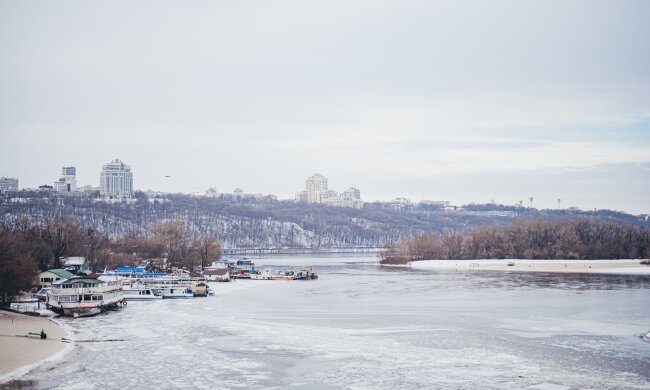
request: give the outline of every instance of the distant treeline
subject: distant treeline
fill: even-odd
[[[410,261],[433,259],[448,260],[477,259],[635,259],[650,257],[650,230],[645,227],[613,221],[600,221],[588,219],[577,219],[568,221],[518,220],[506,227],[492,226],[484,226],[462,233],[441,236],[435,235],[420,235],[411,240],[399,242],[393,245],[386,245],[379,255],[383,264],[404,264]]]

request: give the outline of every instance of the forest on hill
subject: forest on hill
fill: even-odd
[[[53,217],[65,217],[78,221],[81,227],[94,230],[112,238],[147,234],[151,225],[158,222],[177,220],[184,221],[195,237],[210,236],[219,240],[225,248],[300,248],[375,247],[407,240],[426,234],[441,236],[464,232],[484,225],[507,226],[516,220],[534,220],[561,221],[579,218],[602,221],[616,221],[637,226],[650,226],[646,216],[637,216],[609,210],[590,211],[570,210],[539,210],[531,208],[490,204],[462,206],[454,209],[420,204],[366,203],[362,209],[357,209],[281,201],[270,198],[222,197],[214,198],[170,193],[158,199],[149,199],[141,192],[136,192],[136,201],[132,203],[106,203],[97,200],[96,195],[62,196],[55,193],[26,191],[12,194],[0,198],[0,222],[10,228],[23,224],[41,225]]]

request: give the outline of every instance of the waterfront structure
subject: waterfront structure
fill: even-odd
[[[205,269],[203,272],[205,279],[209,281],[215,281],[226,282],[230,281],[230,273],[228,268],[218,268],[212,269]]]
[[[120,159],[116,159],[108,163],[104,164],[100,176],[100,195],[107,200],[125,200],[133,197],[133,175],[131,170],[131,166],[124,164]]]
[[[4,193],[8,191],[16,191],[18,190],[19,182],[18,178],[13,178],[1,177],[0,180],[0,193]]]
[[[53,184],[54,191],[64,193],[69,193],[77,191],[76,184],[76,167],[62,167],[62,175],[60,179]]]
[[[36,278],[36,282],[33,284],[41,288],[46,288],[50,287],[52,283],[62,280],[69,279],[75,275],[64,269],[51,269],[46,271],[39,273]]]
[[[306,190],[296,193],[294,201],[315,204],[326,204],[340,207],[363,208],[363,203],[360,197],[360,191],[357,187],[352,187],[340,194],[335,191],[328,188],[327,178],[317,173],[306,179]]]

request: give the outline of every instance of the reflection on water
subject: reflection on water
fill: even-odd
[[[375,259],[275,257],[256,260],[260,267],[312,267],[320,276],[319,280],[290,282],[250,281],[216,284],[214,297],[184,301],[135,302],[120,312],[68,322],[79,332],[77,339],[125,339],[119,343],[77,343],[77,353],[51,371],[45,368],[28,375],[21,388],[71,388],[113,387],[115,373],[120,372],[120,388],[186,387],[201,388],[450,388],[454,389],[491,388],[648,388],[650,384],[650,344],[639,340],[639,334],[650,329],[650,279],[646,276],[558,274],[511,272],[431,271],[379,266]]]

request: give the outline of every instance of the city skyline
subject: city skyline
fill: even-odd
[[[650,214],[646,212],[635,212],[621,209],[602,207],[585,208],[571,204],[570,199],[556,197],[552,199],[539,198],[530,194],[522,195],[517,201],[505,202],[498,198],[461,200],[437,198],[433,196],[417,198],[408,197],[403,194],[397,194],[397,196],[386,198],[368,198],[364,202],[376,202],[409,201],[414,204],[419,202],[451,205],[486,204],[492,203],[513,206],[519,206],[532,207],[540,209],[563,209],[576,208],[588,211],[594,209],[608,209],[622,211],[634,214]],[[211,185],[201,189],[196,186],[197,190],[191,191],[163,190],[156,188],[141,188],[133,184],[131,165],[126,165],[118,158],[101,165],[104,167],[117,162],[128,167],[131,181],[130,185],[133,191],[173,193],[179,193],[212,197],[222,194],[235,194],[239,192],[248,195],[253,195],[257,197],[269,195],[278,197],[279,200],[302,201],[298,198],[301,193],[289,190],[282,192],[272,192],[261,189],[254,191],[243,190],[240,186],[235,186],[233,190],[227,186],[219,186]],[[99,183],[89,183],[81,181],[83,185],[78,185],[76,178],[77,166],[64,166],[62,169],[65,175],[67,170],[72,170],[75,186],[72,192],[87,190],[91,188],[95,188],[101,191],[101,174]],[[307,178],[307,182],[317,177],[324,179],[326,192],[335,193],[337,197],[353,190],[357,191],[355,196],[358,200],[359,187],[354,185],[339,193],[328,188],[328,178],[316,172]],[[33,186],[20,185],[19,190],[25,189],[36,190],[43,185],[50,185],[47,183]],[[308,201],[306,197],[307,191],[302,191],[305,196],[304,201],[308,203],[329,203],[324,200]],[[166,175],[166,179],[171,179],[171,175]],[[2,179],[14,179],[9,176]],[[15,178],[22,182],[22,178]],[[302,183],[306,183],[303,178]]]
[[[534,3],[484,2],[415,2],[407,8],[394,1],[353,3],[334,1],[318,5],[287,1],[256,7],[243,4],[201,3],[191,7],[164,1],[155,3],[133,2],[129,13],[118,3],[97,4],[78,2],[66,9],[46,2],[34,8],[22,2],[0,4],[0,49],[4,55],[0,67],[0,130],[4,148],[0,158],[0,176],[19,177],[24,188],[53,183],[61,166],[76,165],[78,184],[96,183],[97,166],[118,156],[137,170],[136,188],[200,194],[212,185],[224,192],[239,187],[254,193],[272,193],[290,200],[304,178],[318,171],[328,175],[332,188],[360,187],[367,201],[397,198],[448,200],[457,204],[494,201],[512,205],[533,195],[536,207],[555,208],[560,197],[563,207],[613,209],[638,214],[650,212],[650,61],[650,27],[644,15],[650,14],[650,3],[639,1],[569,3],[551,1]],[[186,22],[183,29],[170,28],[180,18]]]

